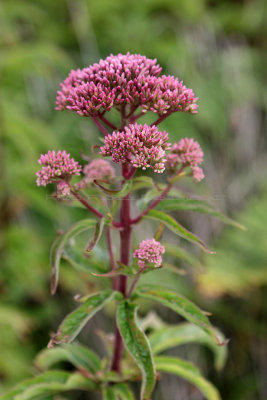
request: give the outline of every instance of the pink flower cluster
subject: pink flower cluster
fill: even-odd
[[[104,143],[106,144],[100,149],[100,153],[104,156],[112,156],[112,160],[116,163],[122,162],[124,163],[129,162],[134,168],[141,168],[144,170],[151,167],[155,172],[160,173],[164,171],[165,167],[165,150],[169,150],[168,137],[167,131],[160,132],[156,126],[151,127],[146,124],[142,125],[136,124],[130,124],[129,127],[125,127],[123,131],[115,131],[113,134],[105,136]]]
[[[114,178],[115,176],[115,171],[114,169],[108,161],[100,159],[95,159],[88,164],[83,168],[83,172],[85,176],[85,179],[90,180],[108,180],[108,181]]]
[[[129,104],[134,108],[141,106],[144,112],[150,110],[160,115],[177,111],[182,111],[195,113],[198,106],[196,103],[197,99],[191,89],[187,89],[184,85],[175,78],[171,76],[159,76],[161,72],[161,68],[155,59],[149,59],[141,55],[128,53],[125,55],[111,55],[105,59],[84,69],[72,70],[67,78],[61,85],[61,91],[58,91],[56,110],[61,110],[66,109],[74,111],[83,116],[96,116],[108,111],[113,107],[120,108],[120,106]]]
[[[134,252],[133,257],[138,259],[138,265],[140,268],[144,268],[148,263],[151,264],[155,264],[155,268],[160,267],[162,263],[162,259],[161,255],[165,253],[165,247],[160,244],[161,243],[157,241],[153,238],[154,239],[148,239],[144,240],[139,244],[139,248]]]
[[[171,148],[171,152],[167,155],[167,159],[166,166],[170,171],[175,172],[178,167],[185,167],[189,166],[192,172],[193,177],[196,181],[200,181],[204,178],[204,174],[202,169],[197,165],[202,163],[204,154],[198,142],[197,142],[192,138],[183,138],[178,143],[174,143]]]
[[[150,101],[143,105],[143,109],[153,111],[159,115],[170,114],[179,111],[193,113],[197,113],[198,106],[196,102],[199,98],[195,98],[192,90],[187,88],[183,85],[183,81],[179,82],[179,80],[172,76],[167,76],[163,75],[157,79],[157,83],[154,88],[153,95]]]
[[[68,183],[64,181],[59,181],[57,184],[57,190],[56,194],[61,197],[69,196],[71,194],[70,187]]]
[[[59,180],[64,180],[68,182],[73,175],[79,175],[82,168],[72,157],[71,159],[69,154],[65,151],[58,151],[57,153],[53,150],[44,155],[41,155],[40,159],[38,160],[39,164],[43,165],[42,169],[36,173],[37,177],[38,177],[36,182],[38,186],[45,186],[50,183],[53,183]]]

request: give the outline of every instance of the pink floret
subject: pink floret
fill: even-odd
[[[169,149],[168,139],[168,135],[166,131],[160,132],[156,126],[151,127],[146,124],[142,125],[137,124],[130,124],[129,127],[125,127],[123,131],[116,131],[111,135],[107,135],[104,140],[105,145],[100,148],[100,153],[104,156],[112,156],[112,160],[116,163],[120,162],[124,163],[129,162],[134,168],[141,168],[144,170],[151,167],[155,172],[160,173],[164,171],[166,158],[165,157],[165,151]]]
[[[85,176],[86,179],[93,180],[110,180],[114,178],[115,176],[115,171],[114,169],[108,161],[100,159],[95,159],[88,164],[83,168],[83,172]]]
[[[73,158],[70,158],[70,154],[68,154],[65,150],[56,152],[53,150],[44,155],[41,155],[38,162],[43,166],[41,170],[36,173],[37,177],[38,177],[36,182],[38,186],[46,186],[47,184],[57,182],[58,180],[62,180],[69,181],[73,175],[79,175],[82,168]]]
[[[194,94],[192,90],[183,85],[183,82],[172,76],[160,76],[161,68],[157,63],[157,59],[150,59],[139,54],[128,54],[111,55],[105,59],[88,67],[81,70],[72,70],[64,82],[60,84],[61,90],[57,92],[56,109],[60,110],[68,109],[76,112],[80,115],[94,117],[104,113],[114,107],[120,109],[121,105],[129,105],[135,109],[140,106],[144,112],[149,110],[160,115],[180,111],[192,113],[196,113],[198,106],[195,102],[199,99]]]
[[[157,241],[153,238],[154,239],[148,239],[144,240],[139,244],[139,248],[134,252],[133,257],[138,259],[138,265],[140,268],[144,268],[147,264],[154,264],[156,268],[161,266],[162,262],[162,258],[161,255],[165,253],[165,247],[160,244],[161,243]]]
[[[174,143],[171,148],[170,152],[167,156],[166,168],[170,170],[171,172],[175,172],[178,168],[185,167],[190,167],[193,177],[197,181],[201,181],[204,177],[203,170],[198,166],[203,162],[203,158],[204,154],[198,142],[197,142],[192,138],[183,138],[178,143]]]
[[[168,114],[179,111],[193,113],[197,113],[198,106],[195,102],[199,99],[194,96],[192,89],[187,88],[183,83],[183,81],[180,82],[178,79],[172,76],[167,76],[163,75],[157,79],[157,83],[153,92],[153,97],[147,103],[143,108],[154,112],[159,115]]]
[[[201,168],[197,166],[193,166],[195,167],[191,167],[191,169],[194,180],[198,182],[202,180],[205,176],[203,171],[202,168]]]
[[[141,55],[128,53],[125,55],[119,54],[115,56],[111,54],[109,57],[82,70],[78,69],[77,71],[72,70],[67,78],[61,85],[61,92],[59,90],[56,102],[57,106],[57,110],[67,109],[75,111],[80,115],[89,116],[94,116],[104,111],[108,111],[114,106],[119,106],[122,104],[140,105],[145,101],[152,96],[152,91],[154,87],[153,83],[155,79],[161,72],[161,68],[155,59],[149,59]]]

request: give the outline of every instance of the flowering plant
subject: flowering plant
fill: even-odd
[[[56,184],[55,197],[61,201],[78,202],[88,210],[88,218],[78,222],[57,238],[51,250],[52,273],[51,291],[54,295],[58,286],[60,262],[63,257],[74,267],[81,271],[104,279],[98,281],[99,291],[74,298],[80,304],[74,311],[67,315],[49,342],[48,347],[37,356],[36,366],[45,372],[19,385],[2,399],[49,399],[56,393],[75,389],[101,392],[105,400],[113,399],[130,400],[136,398],[129,383],[141,380],[140,400],[150,400],[160,372],[172,373],[185,379],[198,388],[208,400],[217,400],[221,397],[215,387],[203,377],[198,369],[190,363],[175,357],[161,355],[164,351],[177,345],[195,341],[209,346],[214,351],[217,368],[222,368],[226,355],[224,336],[211,325],[206,313],[185,297],[163,286],[140,285],[139,279],[146,273],[170,266],[164,259],[177,258],[195,266],[197,260],[183,248],[161,242],[165,227],[173,233],[211,253],[203,241],[176,221],[167,211],[186,210],[201,212],[212,215],[230,224],[238,225],[202,200],[182,196],[174,186],[179,179],[188,178],[198,183],[205,177],[200,165],[203,161],[203,153],[199,144],[190,137],[171,144],[167,132],[159,130],[158,125],[174,112],[197,113],[197,99],[192,91],[175,77],[161,75],[161,68],[156,61],[140,55],[127,54],[111,56],[83,70],[72,71],[63,83],[57,97],[57,110],[73,110],[79,115],[91,118],[104,136],[100,145],[99,156],[83,167],[65,151],[49,151],[38,160],[42,167],[37,174],[37,186]],[[74,341],[90,319],[112,301],[115,306],[115,334],[111,337],[102,332],[101,336],[107,348],[107,357],[101,360],[92,350]],[[187,322],[170,326],[159,319],[150,325],[151,318],[137,319],[137,302],[143,299],[159,303],[182,316]],[[159,223],[154,235],[139,242],[133,234],[137,226],[151,220]],[[102,234],[105,239],[105,247],[109,260],[108,269],[103,269],[94,259],[93,255],[99,245]],[[79,253],[74,237],[89,230],[93,230],[86,251]],[[167,183],[157,183],[142,172],[151,169],[155,174],[167,172]],[[132,195],[144,190],[146,194],[140,202],[140,210],[133,215]],[[47,370],[62,361],[69,361],[74,367],[73,371]],[[150,125],[135,122],[149,111],[156,114],[155,122]],[[107,116],[113,107],[120,115],[120,126],[116,126]],[[116,172],[111,162],[120,165],[121,173]],[[80,181],[72,179],[82,174]],[[111,287],[107,288],[106,281],[111,282]],[[114,246],[119,237],[119,246]]]

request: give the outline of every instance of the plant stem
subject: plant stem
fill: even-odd
[[[161,200],[163,200],[172,188],[175,181],[175,178],[179,177],[179,176],[182,172],[184,170],[184,166],[182,164],[182,166],[175,174],[169,182],[169,183],[162,193],[141,213],[135,218],[130,221],[131,224],[135,224],[139,222],[143,216],[145,216],[150,210],[154,208],[159,204]]]
[[[140,269],[137,275],[134,279],[132,283],[128,292],[127,297],[129,298],[132,294],[141,276],[141,274],[143,271],[143,269]]]
[[[130,195],[128,194],[122,199],[121,212],[121,216],[120,223],[122,227],[120,231],[120,261],[125,265],[129,266],[131,243],[131,235],[132,229],[130,223]],[[120,373],[121,367],[121,360],[123,353],[123,342],[119,331],[117,326],[116,326],[114,354],[111,369],[116,372]],[[118,285],[117,289],[122,293],[124,297],[127,297],[127,276],[120,275],[118,279]],[[122,173],[123,177],[127,177],[129,173],[129,168],[128,164],[122,164]]]
[[[98,119],[97,117],[92,117],[92,119],[99,129],[104,135],[105,136],[109,134],[108,130],[104,127]]]
[[[107,226],[106,230],[107,244],[109,256],[110,262],[111,271],[115,271],[115,261],[113,252],[112,239],[111,234],[111,230],[109,226]],[[113,280],[113,290],[117,290],[117,281],[116,277],[113,277],[112,282]]]
[[[149,126],[152,126],[150,127],[155,126],[159,124],[167,118],[170,114],[165,113],[167,114],[162,115],[154,122]]]
[[[105,115],[100,115],[100,116],[99,118],[108,126],[112,129],[114,130],[118,130],[118,128],[108,120],[103,116]]]
[[[139,222],[143,216],[144,216],[152,209],[166,196],[173,186],[172,183],[169,183],[165,189],[150,205],[141,213],[135,218],[131,220],[131,224],[135,224]]]
[[[104,215],[88,203],[86,199],[73,189],[71,189],[71,192],[78,201],[82,204],[90,211],[96,215],[97,217],[102,218],[104,217]],[[120,223],[113,221],[112,223],[115,228],[120,228]]]

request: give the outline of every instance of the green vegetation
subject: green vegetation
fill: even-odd
[[[223,225],[213,218],[198,214],[174,209],[173,217],[193,232],[197,233],[218,254],[203,256],[196,250],[195,256],[200,264],[196,273],[183,262],[184,255],[173,263],[188,271],[187,283],[170,270],[162,271],[152,281],[165,279],[170,286],[179,286],[184,294],[195,298],[202,308],[212,310],[214,323],[230,338],[228,365],[222,372],[213,373],[210,352],[194,344],[193,350],[186,345],[175,351],[176,361],[159,355],[158,364],[164,369],[182,369],[194,383],[196,371],[191,369],[191,364],[181,365],[178,357],[185,355],[198,364],[226,400],[261,400],[267,397],[264,372],[266,368],[267,301],[266,160],[267,144],[264,132],[266,125],[266,30],[267,2],[263,0],[246,1],[206,0],[145,0],[141,1],[119,0],[37,0],[2,0],[0,7],[0,217],[0,243],[1,257],[0,288],[0,393],[11,387],[21,379],[31,377],[34,355],[48,344],[50,332],[56,328],[65,314],[73,309],[73,297],[77,292],[85,294],[98,288],[99,278],[88,279],[86,272],[78,272],[63,260],[58,294],[52,298],[49,292],[51,268],[49,262],[49,250],[58,230],[65,229],[89,214],[75,206],[71,215],[63,205],[57,203],[47,189],[36,189],[35,174],[38,168],[37,160],[42,151],[64,148],[79,160],[81,150],[96,142],[96,129],[89,119],[76,117],[73,113],[54,111],[54,103],[59,84],[72,68],[80,68],[95,62],[111,53],[137,52],[159,60],[165,72],[177,76],[192,87],[199,98],[199,114],[194,118],[182,113],[173,115],[161,125],[170,132],[172,141],[184,136],[196,138],[203,148],[205,155],[204,167],[207,179],[197,186],[198,195],[246,227],[246,232]],[[100,352],[103,344],[92,339],[89,330],[79,338]],[[58,378],[57,385],[74,385],[67,374]],[[177,379],[164,380],[162,384],[169,388],[171,397]],[[105,270],[105,254],[97,254],[96,264],[100,271],[97,260],[101,260],[102,274]],[[187,382],[178,380],[182,393],[190,393]],[[153,400],[169,398],[160,387]],[[163,317],[173,323],[178,322],[172,311]],[[181,186],[185,197],[191,194],[191,186]],[[118,384],[114,390],[123,393],[123,386]],[[83,378],[79,374],[76,384],[81,384]],[[201,380],[207,392],[210,388]],[[143,309],[150,306],[145,302]]]

